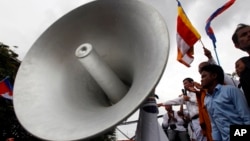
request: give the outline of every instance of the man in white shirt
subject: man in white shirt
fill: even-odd
[[[203,134],[200,125],[199,118],[199,114],[198,105],[196,97],[196,93],[189,91],[190,88],[194,88],[194,82],[192,78],[185,78],[183,81],[183,86],[184,84],[185,91],[182,97],[179,97],[175,99],[169,100],[163,103],[158,104],[158,106],[173,105],[177,105],[186,104],[187,109],[188,113],[189,116],[191,120],[190,124],[192,128],[194,133],[196,136],[196,141],[205,141],[207,140],[205,136]]]
[[[189,141],[187,130],[186,122],[184,116],[183,111],[175,111],[172,109],[172,105],[166,105],[165,108],[167,112],[167,113],[163,115],[163,120],[162,124],[163,128],[169,139],[169,141],[178,141],[176,140],[185,141]]]

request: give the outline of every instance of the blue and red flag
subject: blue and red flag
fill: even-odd
[[[12,99],[13,93],[13,87],[11,83],[10,82],[10,78],[9,77],[5,77],[4,79],[0,81],[0,95],[5,98],[10,99]]]
[[[220,14],[230,7],[236,0],[229,0],[228,2],[223,5],[223,6],[219,8],[214,12],[213,12],[211,16],[207,19],[205,29],[208,36],[209,36],[213,43],[214,47],[216,47],[215,45],[216,41],[216,37],[215,36],[212,28],[211,27],[211,21]]]

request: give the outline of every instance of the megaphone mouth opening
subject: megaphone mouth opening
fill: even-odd
[[[75,55],[80,58],[88,56],[91,52],[92,50],[92,45],[89,43],[83,43],[85,44],[81,44],[76,50]]]

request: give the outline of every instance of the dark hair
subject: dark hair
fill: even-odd
[[[245,24],[241,23],[239,24],[238,24],[236,29],[232,36],[232,40],[234,44],[238,44],[238,41],[237,32],[242,29],[246,27],[250,27],[250,25]]]
[[[238,59],[238,61],[241,60],[246,66],[246,68],[250,69],[250,57],[248,56],[243,56],[245,57],[240,57],[242,58]]]
[[[191,82],[195,81],[193,79],[188,77],[188,78],[183,79],[183,83],[185,81]]]
[[[217,76],[217,78],[216,79],[219,84],[223,84],[224,82],[224,73],[223,69],[219,66],[214,64],[211,64],[207,65],[201,68],[201,72],[205,71],[211,73],[212,74],[216,74]]]

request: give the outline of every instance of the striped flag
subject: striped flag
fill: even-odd
[[[8,77],[4,78],[4,79],[0,81],[0,95],[5,98],[13,100],[11,99],[13,99],[12,94],[13,96],[13,87],[10,82],[9,77]]]
[[[214,12],[213,12],[211,16],[207,19],[205,29],[207,34],[212,41],[214,46],[215,47],[216,47],[215,42],[216,44],[216,38],[214,34],[213,30],[210,25],[211,25],[211,21],[220,14],[230,7],[236,0],[229,0],[228,2],[223,5],[223,6],[219,8]]]
[[[184,11],[182,7],[180,2],[177,0],[178,4],[178,8],[177,27],[177,45],[178,49],[177,60],[181,63],[189,67],[192,62],[194,58],[193,55],[194,53],[193,46],[201,37],[200,35],[189,20]]]

